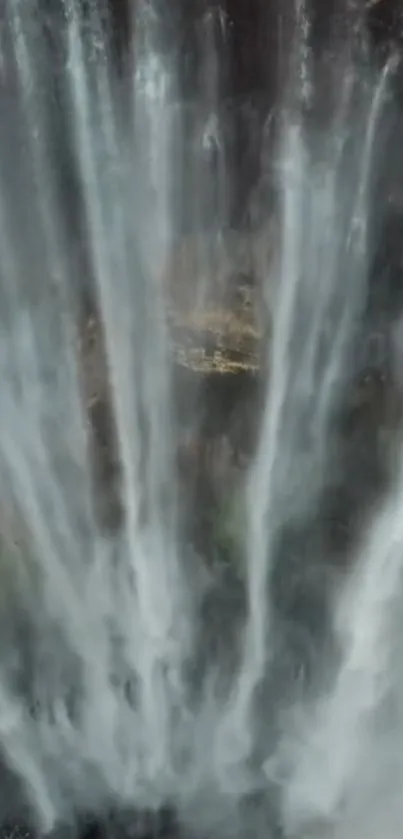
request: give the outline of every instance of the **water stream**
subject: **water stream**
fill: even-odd
[[[301,660],[287,647],[288,629],[280,618],[274,579],[284,554],[284,534],[317,515],[336,460],[335,424],[354,370],[356,327],[365,310],[374,245],[371,226],[377,165],[382,156],[382,124],[397,63],[393,55],[379,71],[355,42],[356,26],[351,26],[351,44],[332,79],[330,116],[315,119],[315,73],[309,46],[309,15],[302,0],[297,3],[289,67],[274,121],[275,245],[268,273],[259,279],[270,306],[271,323],[264,407],[256,452],[246,480],[243,580],[246,607],[237,617],[228,655],[199,665],[204,633],[200,608],[207,579],[184,537],[176,454],[177,436],[166,270],[181,233],[183,207],[190,209],[193,225],[203,227],[203,208],[208,207],[209,231],[204,239],[196,229],[199,274],[191,277],[197,306],[207,293],[211,246],[217,258],[228,221],[229,176],[222,125],[220,59],[225,63],[226,19],[223,11],[206,13],[198,42],[203,57],[191,172],[185,162],[187,104],[181,101],[180,61],[172,31],[157,1],[133,3],[133,41],[124,79],[114,72],[103,3],[61,0],[61,18],[44,17],[40,0],[3,0],[0,23],[0,746],[1,762],[19,793],[0,797],[1,820],[26,819],[44,835],[87,814],[138,813],[172,808],[185,831],[199,835],[398,837],[403,816],[402,791],[403,674],[400,651],[403,546],[403,447],[398,432],[393,477],[349,551],[346,572],[334,576],[325,553],[311,558],[323,584],[329,645],[293,627],[301,643]],[[82,366],[82,294],[89,289],[100,334],[112,429],[109,444],[117,449],[116,491],[120,507],[117,527],[107,528],[100,517],[87,385]],[[72,241],[71,224],[79,216],[87,256],[82,262]],[[63,152],[72,163],[76,179],[59,180]],[[56,38],[59,62],[53,66],[48,32]],[[62,106],[66,136],[53,130]],[[314,662],[310,678],[304,676],[307,653]],[[300,573],[308,581],[312,561]],[[73,201],[77,183],[81,210]]]

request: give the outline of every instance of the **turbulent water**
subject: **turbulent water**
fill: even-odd
[[[278,615],[273,581],[284,534],[316,514],[335,458],[334,424],[354,367],[356,326],[365,308],[372,252],[373,184],[382,149],[382,123],[396,62],[392,59],[378,72],[354,33],[333,62],[326,117],[315,117],[315,75],[309,51],[309,23],[302,1],[298,5],[287,80],[274,121],[275,251],[267,275],[260,277],[272,316],[265,404],[257,448],[245,489],[246,522],[244,559],[245,615],[240,613],[228,653],[201,664],[203,575],[185,540],[176,465],[176,428],[165,269],[179,237],[184,213],[190,213],[197,232],[208,220],[214,236],[199,239],[197,300],[206,293],[212,255],[204,240],[220,242],[227,219],[229,188],[220,113],[220,57],[225,55],[225,17],[208,15],[198,40],[203,60],[202,85],[191,154],[186,157],[188,104],[182,103],[175,38],[157,3],[136,3],[132,50],[122,79],[114,75],[100,4],[64,0],[61,17],[44,21],[37,0],[3,0],[0,35],[0,531],[0,745],[5,779],[10,770],[18,806],[8,792],[0,800],[2,819],[27,817],[44,833],[85,813],[156,811],[169,805],[189,833],[397,837],[403,816],[402,789],[403,678],[400,649],[403,548],[403,448],[397,445],[391,488],[371,514],[341,576],[326,575],[327,553],[314,557],[328,611],[326,639],[306,638],[296,622],[297,647]],[[102,327],[113,427],[110,443],[118,451],[117,493],[122,501],[117,527],[104,527],[81,353],[82,298],[89,289]],[[73,245],[71,230],[81,224],[83,251]],[[56,54],[49,48],[49,32],[56,35]],[[71,175],[61,181],[59,169],[64,165]]]

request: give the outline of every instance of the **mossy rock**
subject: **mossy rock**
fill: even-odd
[[[236,486],[233,490],[228,489],[224,496],[218,500],[212,523],[212,541],[215,561],[232,564],[237,567],[239,575],[243,574],[246,545],[247,529],[246,495],[243,486]]]

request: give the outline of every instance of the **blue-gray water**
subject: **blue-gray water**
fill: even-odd
[[[286,836],[397,837],[403,816],[402,789],[403,682],[400,659],[403,540],[403,448],[397,431],[392,483],[366,520],[343,575],[327,574],[326,549],[308,565],[318,573],[328,607],[329,645],[313,642],[314,678],[305,680],[304,660],[281,682],[279,662],[289,655],[284,627],[278,621],[272,580],[282,533],[316,512],[334,462],[334,422],[353,369],[355,327],[365,308],[373,249],[371,221],[377,166],[383,152],[381,128],[397,60],[391,58],[377,71],[353,28],[329,75],[329,114],[315,121],[315,74],[309,46],[309,19],[302,0],[295,5],[295,31],[275,119],[271,149],[276,204],[259,208],[261,236],[270,236],[270,258],[258,260],[261,288],[271,320],[265,404],[254,460],[245,481],[242,578],[247,601],[227,656],[213,658],[196,674],[203,638],[199,611],[207,576],[184,540],[175,454],[176,426],[167,294],[167,268],[179,236],[185,206],[197,233],[208,223],[209,235],[198,237],[194,303],[200,306],[212,285],[211,241],[218,254],[223,245],[231,188],[221,117],[220,63],[225,62],[226,16],[208,14],[200,31],[201,95],[194,104],[193,154],[184,154],[188,139],[176,41],[156,3],[136,2],[132,55],[120,80],[113,73],[99,4],[64,0],[57,67],[50,66],[49,47],[37,0],[4,0],[0,36],[0,500],[1,560],[0,741],[2,759],[18,779],[33,820],[45,832],[83,812],[156,810],[168,803],[191,833],[274,835],[276,824]],[[104,335],[106,363],[119,464],[120,525],[111,531],[101,526],[97,509],[87,403],[79,355],[81,299],[89,282]],[[71,193],[59,176],[63,148],[71,171]],[[72,220],[82,231],[87,259],[71,238]],[[64,129],[53,130],[63,110]]]

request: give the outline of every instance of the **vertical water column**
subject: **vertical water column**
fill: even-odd
[[[290,60],[290,76],[285,91],[278,145],[277,168],[279,199],[278,224],[279,234],[273,307],[273,327],[269,349],[267,395],[257,455],[250,475],[247,574],[249,603],[242,661],[232,698],[224,715],[223,731],[232,732],[222,746],[222,762],[232,769],[233,783],[247,786],[256,782],[245,768],[255,750],[264,755],[265,708],[259,701],[260,687],[270,694],[277,653],[282,641],[272,590],[273,571],[283,559],[279,547],[284,531],[314,514],[332,457],[331,422],[348,378],[355,324],[365,300],[370,249],[367,232],[370,207],[371,183],[378,151],[377,134],[391,65],[377,79],[370,75],[366,66],[352,62],[345,66],[333,113],[323,126],[315,117],[312,96],[314,89],[310,68],[309,31],[304,4],[296,4],[296,34]],[[242,770],[236,780],[235,766]]]
[[[193,112],[191,177],[186,189],[192,189],[189,203],[196,248],[196,268],[197,278],[196,301],[202,307],[205,298],[219,290],[218,285],[224,260],[224,245],[223,238],[228,221],[228,213],[230,201],[223,104],[225,95],[225,75],[227,60],[226,16],[219,4],[208,8],[197,25],[197,42],[198,82],[195,101],[191,106]]]
[[[119,729],[129,731],[125,742],[126,768],[122,792],[129,800],[142,785],[146,795],[167,796],[172,780],[175,747],[172,727],[186,709],[183,669],[191,644],[190,596],[177,548],[175,493],[170,402],[170,365],[163,281],[164,269],[172,240],[172,177],[174,165],[175,69],[167,52],[159,11],[151,4],[135,4],[134,75],[126,82],[131,85],[131,114],[121,122],[116,119],[113,76],[109,72],[96,3],[91,6],[90,38],[85,37],[85,27],[79,3],[65,2],[69,23],[69,77],[72,113],[76,135],[76,150],[81,172],[93,268],[104,335],[112,403],[119,451],[125,519],[117,556],[115,585],[111,607],[112,620],[133,684],[135,699],[132,725],[122,716]]]

